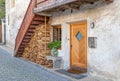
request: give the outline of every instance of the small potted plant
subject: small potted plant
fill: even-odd
[[[48,60],[52,60],[53,62],[53,68],[60,68],[61,66],[61,62],[62,58],[58,56],[58,49],[61,48],[61,41],[52,41],[54,42],[50,42],[48,45],[48,48],[52,49],[51,50],[51,56],[46,56],[47,61]]]
[[[48,44],[48,48],[52,49],[51,50],[51,55],[54,56],[58,56],[58,49],[62,48],[61,47],[61,41],[53,41],[54,42],[51,42]]]

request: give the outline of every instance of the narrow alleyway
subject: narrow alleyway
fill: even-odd
[[[17,58],[12,57],[10,54],[0,48],[0,81],[72,81],[65,78],[55,74],[47,71],[30,63],[27,62],[19,59]]]

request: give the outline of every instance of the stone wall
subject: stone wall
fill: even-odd
[[[70,10],[70,9],[63,12],[60,12],[54,13],[52,23],[52,25],[57,25],[61,24],[62,26],[62,52],[63,54],[61,55],[63,59],[63,68],[69,68],[70,62],[70,39],[70,27],[69,23],[72,22],[77,22],[82,20],[86,20],[88,23],[88,37],[97,37],[97,48],[89,48],[88,46],[88,70],[90,74],[98,76],[96,75],[98,75],[102,77],[108,78],[115,81],[120,81],[120,69],[119,71],[120,65],[120,47],[117,45],[120,45],[120,7],[120,0],[114,0],[114,2],[110,4],[108,4],[101,2],[100,1],[93,4],[87,4],[83,5],[78,9],[80,10]],[[95,27],[93,30],[90,26],[90,25],[93,21],[95,23]]]
[[[12,7],[12,2],[11,1],[13,0],[6,0],[6,45],[12,49],[14,53],[14,50],[15,40],[20,27],[25,14],[29,4],[30,0],[15,0],[15,5],[16,6]]]

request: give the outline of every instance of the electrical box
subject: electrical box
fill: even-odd
[[[97,46],[97,37],[88,37],[88,44],[89,48],[96,48]]]

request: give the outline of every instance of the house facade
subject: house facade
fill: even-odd
[[[13,17],[13,19],[10,26],[8,24],[7,34],[8,36],[7,41],[9,41],[14,46],[15,39],[16,37],[17,41],[15,48],[15,55],[19,55],[24,54],[28,51],[28,48],[30,51],[30,45],[26,45],[30,42],[30,38],[32,41],[32,35],[30,31],[39,25],[45,26],[49,24],[50,30],[50,41],[48,42],[55,40],[59,40],[62,42],[61,47],[61,53],[58,55],[62,57],[62,63],[61,68],[68,70],[72,67],[81,67],[87,69],[88,76],[89,75],[99,76],[115,81],[120,81],[120,69],[119,71],[120,65],[120,49],[118,45],[120,44],[120,38],[119,40],[120,31],[119,33],[120,26],[120,22],[119,24],[120,18],[119,19],[120,14],[120,10],[119,12],[120,7],[119,2],[120,4],[120,0],[86,0],[82,2],[80,0],[80,2],[76,0],[62,0],[52,1],[50,0],[46,1],[42,1],[38,0],[35,2],[31,0],[29,7],[28,6],[29,2],[30,1],[25,1],[21,0],[22,4],[26,5],[26,9],[25,8],[23,8],[24,13],[16,13],[15,17],[11,14],[11,17]],[[29,51],[29,53],[33,53],[29,56],[27,56],[28,59],[33,58],[34,54],[43,54],[39,50],[35,51],[39,53],[37,53]],[[33,12],[26,15],[25,14],[27,6],[29,9],[27,11],[28,12],[32,11]],[[26,37],[30,37],[29,41],[26,42]],[[16,19],[20,18],[20,20],[13,21],[14,17]],[[6,16],[6,21],[10,19],[8,17],[7,19],[8,12]],[[12,37],[14,37],[12,39],[9,32],[13,33]],[[32,47],[33,51],[38,46],[34,46],[36,47]],[[47,18],[49,18],[49,22],[46,22]],[[42,30],[40,29],[39,34],[41,34]],[[18,8],[23,9],[21,8],[17,6],[16,11]],[[16,36],[15,34],[13,31],[16,31]],[[38,4],[36,5],[32,4],[34,3]],[[35,62],[37,61],[35,60],[31,60]],[[40,41],[39,42],[41,43],[41,39],[39,39]],[[25,27],[29,27],[25,29],[24,30]],[[24,24],[29,24],[30,25],[26,25]],[[16,0],[16,4],[17,4],[17,0]],[[25,51],[26,49],[27,47],[27,51]],[[11,28],[14,27],[15,29]],[[29,31],[28,33],[25,32]],[[19,26],[18,24],[19,21]],[[24,32],[22,31],[25,30]],[[41,60],[36,60],[39,61]],[[18,31],[18,35],[17,34]]]
[[[119,6],[120,0],[114,0],[114,2],[110,4],[103,3],[98,1],[93,4],[86,4],[81,6],[78,10],[74,10],[74,8],[71,12],[71,9],[66,10],[63,12],[58,12],[53,14],[52,21],[52,25],[61,25],[62,31],[62,55],[64,64],[64,68],[69,68],[71,64],[70,60],[73,59],[74,62],[76,61],[74,59],[77,59],[77,56],[76,58],[72,57],[71,59],[71,51],[73,46],[71,48],[71,44],[74,44],[74,50],[72,53],[75,54],[74,52],[75,52],[79,51],[75,48],[83,49],[81,47],[79,48],[78,46],[77,39],[75,39],[71,36],[74,35],[74,37],[78,32],[79,31],[73,31],[75,30],[70,27],[78,27],[75,24],[79,23],[79,27],[84,21],[86,25],[86,30],[84,30],[80,30],[76,28],[76,30],[78,30],[84,34],[85,31],[86,31],[87,35],[86,34],[87,40],[87,47],[83,48],[88,52],[86,53],[87,57],[87,67],[89,72],[90,70],[90,73],[100,75],[104,77],[108,77],[113,80],[118,81],[115,79],[120,78],[119,70],[120,64],[119,55],[120,57],[119,50],[118,43],[120,43],[119,38],[119,34],[120,34],[119,30],[120,26],[119,21],[120,21],[119,14],[120,16],[118,9],[119,11]],[[96,40],[94,42],[96,43],[94,49],[94,46],[92,47],[89,46],[90,42],[89,37],[95,37]],[[80,44],[83,46],[85,45],[85,42],[84,42]],[[80,59],[81,58],[86,58],[81,55]],[[73,33],[75,32],[76,33],[75,35]],[[83,39],[85,40],[84,37]],[[117,10],[117,14],[116,12]],[[82,41],[82,38],[81,39]],[[74,40],[76,41],[73,41]]]
[[[18,0],[6,0],[6,28],[7,26],[6,31],[6,46],[10,48],[11,49],[13,50],[10,52],[14,53],[14,50],[15,40],[20,27],[20,26],[25,14],[30,1],[31,0],[24,0],[26,1]]]

